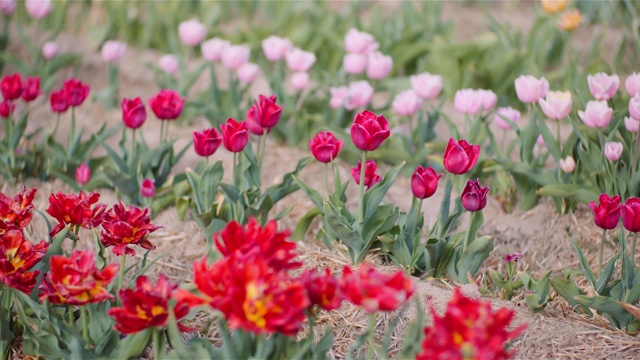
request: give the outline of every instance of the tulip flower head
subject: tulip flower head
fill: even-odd
[[[343,106],[345,102],[349,96],[349,88],[345,86],[339,87],[330,87],[330,107],[333,109],[337,109]]]
[[[534,103],[544,98],[549,90],[549,82],[543,77],[538,79],[531,75],[522,75],[515,79],[515,88],[518,99],[524,103]]]
[[[10,101],[19,99],[22,93],[23,88],[22,83],[21,75],[18,73],[11,75],[5,75],[0,82],[0,91],[5,101]]]
[[[390,73],[392,69],[393,65],[393,59],[389,56],[376,51],[369,54],[367,62],[367,77],[374,80],[380,80],[386,78]]]
[[[371,34],[364,32],[358,31],[357,29],[351,28],[345,36],[345,48],[348,53],[363,54],[368,54],[378,49],[379,48],[379,44]]]
[[[14,288],[29,295],[35,286],[39,271],[29,271],[44,258],[49,245],[45,240],[36,245],[25,239],[22,230],[14,227],[10,228],[0,236],[0,284]]]
[[[484,89],[478,89],[480,90],[476,90],[477,95],[481,97],[482,107],[485,113],[487,113],[491,111],[495,106],[497,102],[497,96],[493,91]]]
[[[367,81],[363,80],[350,83],[348,89],[348,94],[343,104],[346,109],[351,111],[360,108],[364,108],[370,103],[374,93],[373,88]],[[332,96],[332,102],[333,100],[333,94]]]
[[[309,84],[309,74],[306,72],[296,72],[291,75],[290,82],[291,86],[294,91],[301,91],[307,88]]]
[[[612,115],[613,110],[608,106],[607,102],[603,100],[604,101],[588,101],[585,111],[578,111],[578,115],[584,124],[590,127],[603,129],[607,127],[611,121]]]
[[[140,193],[143,198],[153,198],[155,194],[155,179],[144,179],[141,183],[140,189]]]
[[[541,5],[543,9],[546,13],[553,14],[561,12],[565,9],[570,0],[540,0]]]
[[[401,92],[397,94],[392,104],[393,109],[398,115],[405,116],[412,116],[416,114],[419,110],[421,106],[422,100],[413,90],[407,90]]]
[[[288,51],[293,48],[291,41],[289,39],[276,36],[273,35],[268,37],[262,41],[262,48],[266,58],[270,61],[275,62],[283,59]]]
[[[622,143],[618,142],[608,142],[605,144],[604,151],[605,156],[610,162],[615,162],[619,160],[621,156],[623,151],[623,147]]]
[[[52,10],[52,0],[25,0],[25,7],[29,16],[33,18],[39,20],[46,18],[50,14]]]
[[[621,207],[621,213],[623,225],[625,229],[631,232],[640,232],[640,199],[636,197],[632,197],[627,199],[625,203]]]
[[[502,107],[498,108],[494,117],[494,122],[497,127],[505,131],[512,130],[512,125],[504,119],[506,119],[514,123],[518,122],[521,116],[521,112],[511,107]]]
[[[123,42],[119,41],[109,40],[104,43],[101,49],[101,55],[104,61],[110,64],[115,64],[119,62],[123,57],[125,53],[127,48],[127,44]]]
[[[106,205],[98,203],[100,197],[100,193],[92,192],[88,194],[81,190],[78,195],[73,193],[67,194],[60,192],[56,194],[51,194],[49,198],[49,206],[46,210],[47,213],[57,220],[60,223],[52,230],[52,234],[57,234],[65,225],[71,225],[88,229],[94,228],[100,226],[106,209]]]
[[[343,299],[338,287],[338,280],[331,274],[331,270],[327,267],[323,273],[318,274],[315,269],[304,271],[300,278],[304,285],[309,299],[312,305],[316,305],[323,309],[328,311],[336,309],[340,307]]]
[[[0,118],[9,118],[15,111],[16,106],[15,103],[7,100],[3,100],[5,101],[0,102]]]
[[[627,77],[625,81],[625,88],[631,97],[633,97],[640,93],[640,74],[639,74],[635,72],[634,73]]]
[[[256,79],[260,72],[260,69],[258,65],[253,63],[246,63],[238,69],[236,73],[241,84],[251,84]]]
[[[197,131],[193,133],[194,147],[195,152],[199,155],[203,157],[208,157],[214,154],[221,144],[222,142],[222,136],[215,127],[201,131]]]
[[[89,166],[85,163],[83,163],[77,167],[75,174],[76,183],[81,186],[84,186],[91,178],[91,170]]]
[[[384,115],[375,115],[372,111],[366,110],[355,116],[354,121],[351,127],[351,137],[354,144],[358,149],[365,151],[373,151],[377,149],[383,141],[387,139],[390,135],[389,125]]]
[[[411,76],[410,80],[412,88],[417,95],[423,99],[428,100],[432,100],[437,98],[440,94],[443,87],[443,80],[442,76],[438,75],[433,75],[429,73],[423,73]]]
[[[102,224],[103,230],[101,233],[101,243],[106,247],[112,247],[112,253],[118,256],[125,254],[135,256],[136,252],[130,245],[138,245],[147,250],[152,250],[156,247],[148,240],[147,236],[160,228],[151,224],[151,217],[149,208],[141,209],[132,205],[127,208],[121,202],[113,206],[110,211],[105,214]]]
[[[480,146],[470,144],[465,140],[460,140],[456,142],[452,137],[450,139],[445,150],[443,163],[446,170],[453,174],[464,174],[471,170],[478,160],[480,153]]]
[[[411,189],[414,196],[419,199],[425,199],[431,197],[436,192],[439,178],[442,177],[442,174],[437,174],[433,168],[429,167],[425,168],[419,165],[414,172],[411,178]]]
[[[463,89],[457,91],[454,96],[454,106],[456,110],[462,113],[470,115],[476,115],[480,113],[483,109],[483,98],[476,90],[470,89]]]
[[[298,48],[292,48],[286,53],[285,58],[288,68],[293,71],[298,72],[308,72],[313,65],[316,61],[316,55],[310,52],[304,51]]]
[[[377,163],[372,159],[366,160],[365,171],[364,184],[367,190],[378,183],[383,179],[376,173],[378,168]],[[362,165],[362,161],[358,161],[358,166],[351,168],[351,173],[356,183],[356,184],[360,185]]]
[[[638,131],[640,127],[640,120],[637,120],[632,117],[625,117],[624,120],[625,128],[630,132],[634,132],[632,133],[638,132]]]
[[[543,112],[549,119],[556,120],[562,120],[566,118],[571,112],[572,108],[572,102],[571,93],[567,91],[549,91],[544,99],[539,99],[539,104]]]
[[[263,95],[259,95],[259,99],[254,101],[254,103],[247,112],[246,116],[248,122],[252,122],[258,125],[262,128],[268,130],[276,126],[280,119],[282,114],[283,107],[276,104],[277,98],[275,95],[267,97]]]
[[[90,90],[88,85],[74,78],[66,80],[63,84],[63,88],[66,101],[69,106],[73,108],[78,106],[82,104],[87,98],[89,94]]]
[[[52,91],[50,94],[50,103],[52,111],[53,111],[59,114],[68,111],[69,105],[66,98],[64,89],[61,89],[57,91]]]
[[[250,54],[250,48],[246,46],[236,45],[229,45],[222,51],[221,58],[223,65],[228,69],[236,70],[248,62]]]
[[[142,101],[139,97],[134,99],[123,99],[121,103],[122,116],[123,122],[126,127],[131,129],[135,129],[139,128],[143,125],[146,120],[147,115],[145,106]]]
[[[187,21],[181,22],[178,27],[179,37],[182,43],[188,46],[193,47],[200,45],[204,39],[206,35],[207,31],[205,25],[194,19],[192,19]]]
[[[230,42],[219,38],[213,38],[202,43],[201,47],[201,51],[203,56],[207,61],[214,62],[222,60],[222,55],[225,51],[227,47],[231,46]]]
[[[343,67],[345,71],[350,74],[354,74],[355,75],[363,73],[367,68],[368,60],[368,56],[364,54],[350,53],[344,55],[343,62]]]
[[[635,96],[630,99],[629,106],[629,113],[632,118],[636,119],[640,119],[640,94],[636,94]]]
[[[163,89],[156,95],[149,99],[149,104],[156,117],[161,120],[176,120],[181,114],[185,101],[175,90]]]
[[[333,133],[328,131],[324,132],[319,132],[313,139],[309,140],[309,147],[312,154],[317,160],[323,163],[328,163],[337,158],[343,144],[343,140],[338,140]]]
[[[594,221],[597,227],[607,230],[611,230],[617,227],[620,217],[620,196],[609,197],[606,193],[599,196],[599,203],[592,201],[589,205],[594,214]]]
[[[472,212],[479,211],[485,208],[487,203],[486,197],[488,193],[489,189],[488,187],[482,188],[480,185],[478,180],[475,181],[469,180],[463,190],[461,197],[461,201],[464,208],[468,211]]]
[[[159,68],[163,71],[168,74],[173,75],[177,74],[179,67],[179,62],[176,56],[169,54],[165,54],[159,58],[158,63]]]
[[[379,272],[374,268],[366,264],[361,264],[354,270],[347,266],[344,267],[342,276],[339,280],[339,284],[340,290],[346,300],[351,303],[357,306],[362,306],[366,312],[370,314],[382,311],[395,311],[408,301],[415,291],[415,287],[412,280],[404,274],[402,270],[389,274]]]
[[[574,159],[572,156],[568,156],[564,159],[560,159],[559,164],[562,171],[568,174],[573,172],[575,170],[576,164]]]
[[[518,262],[522,257],[522,255],[523,254],[515,252],[517,253],[510,254],[506,254],[505,257],[505,261],[509,263],[512,262]]]
[[[15,0],[2,0],[4,1],[0,1],[0,13],[6,16],[13,14],[16,8],[16,5],[17,1]]]
[[[223,140],[223,144],[225,148],[229,151],[234,152],[239,152],[243,151],[249,140],[249,136],[247,127],[247,123],[244,121],[238,122],[232,118],[228,118],[226,123],[222,124],[220,127],[222,132]]]
[[[571,10],[567,10],[563,12],[561,17],[558,23],[558,28],[565,31],[569,32],[575,30],[581,24],[583,20],[578,9]]]
[[[21,98],[26,102],[30,102],[34,100],[42,93],[40,89],[40,77],[28,77],[24,79],[22,85],[22,89]]]
[[[0,191],[0,235],[4,234],[5,229],[12,227],[16,227],[23,230],[28,224],[29,225],[32,219],[34,208],[32,202],[38,189],[33,188],[28,191],[24,188],[12,198]]]
[[[59,51],[59,47],[55,42],[49,41],[44,44],[42,48],[42,54],[45,59],[49,60],[57,56],[57,55]]]
[[[615,94],[619,86],[619,77],[616,75],[612,75],[610,76],[605,73],[601,72],[594,75],[588,75],[587,79],[590,91],[596,100],[608,100],[612,98]]]

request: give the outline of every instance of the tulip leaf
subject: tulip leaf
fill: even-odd
[[[325,218],[330,229],[348,248],[351,256],[354,262],[362,250],[364,245],[364,242],[361,236],[353,229],[351,224],[347,222],[345,218],[341,216],[339,212],[329,203],[325,201],[324,210]]]
[[[584,313],[592,317],[592,312],[588,307],[578,303],[575,299],[576,296],[586,294],[581,289],[577,287],[573,281],[561,278],[555,278],[551,279],[551,284],[555,291],[567,301],[571,305],[574,310],[579,309]]]
[[[461,282],[466,283],[468,282],[467,274],[470,274],[473,278],[484,261],[488,258],[490,253],[493,249],[493,238],[489,236],[483,236],[474,240],[461,255],[455,266],[455,274],[449,274],[453,277],[456,276]]]
[[[437,266],[434,277],[436,278],[440,278],[448,268],[449,264],[454,256],[456,249],[462,241],[464,234],[460,233],[454,235],[448,236],[444,241],[444,248],[442,251],[441,255],[438,259]]]
[[[615,327],[622,329],[625,329],[633,317],[630,313],[621,306],[617,301],[605,296],[595,296],[591,297],[582,295],[579,295],[574,297],[578,303],[582,304],[598,311],[609,315],[609,319]]]
[[[596,282],[595,290],[597,293],[602,295],[606,290],[615,269],[615,264],[620,254],[618,254],[611,258],[607,264],[603,267],[602,272]]]
[[[396,165],[388,171],[385,174],[381,182],[375,185],[365,192],[363,201],[363,205],[365,210],[363,223],[366,223],[369,218],[373,216],[377,208],[381,203],[384,197],[400,172],[405,163],[405,162]]]
[[[324,209],[323,201],[324,202],[322,195],[316,190],[312,188],[307,184],[298,178],[297,176],[293,175],[292,178],[297,183],[301,190],[305,193],[318,209]]]
[[[537,121],[539,132],[540,132],[549,151],[553,156],[557,163],[562,156],[559,145],[553,134],[547,125],[542,117],[537,117]]]
[[[596,280],[594,274],[590,268],[588,261],[580,248],[573,240],[574,239],[569,239],[574,249],[578,253],[579,259],[580,267],[584,276],[588,280],[592,287],[596,288]]]
[[[316,217],[323,215],[322,210],[316,207],[309,210],[298,222],[292,236],[293,239],[298,241],[303,240],[311,224]]]

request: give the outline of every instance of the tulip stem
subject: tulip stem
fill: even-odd
[[[262,167],[264,160],[265,152],[267,136],[268,136],[268,131],[265,129],[263,129],[263,134],[260,138],[259,151],[258,166],[260,171],[259,172],[261,176],[261,174]]]
[[[75,134],[76,123],[75,114],[75,107],[71,107],[71,124],[70,131],[68,139],[68,146],[67,153],[70,157],[71,155],[71,148],[74,140]]]
[[[133,129],[132,133],[131,146],[129,157],[130,163],[130,170],[136,172],[132,168],[134,164],[135,154],[136,133],[136,129]]]
[[[72,250],[76,250],[75,249],[77,245],[78,240],[79,242],[79,237],[80,225],[74,225],[74,232],[76,236],[76,239],[73,241],[72,246]]]
[[[411,230],[411,241],[414,241],[412,244],[413,246],[412,250],[413,254],[415,254],[419,244],[420,244],[419,237],[417,242],[416,240],[415,242],[414,239],[416,231],[421,231],[421,229],[419,230],[418,226],[420,218],[422,215],[422,207],[424,199],[419,199],[415,197],[414,197],[413,201],[415,202],[418,201],[418,206],[416,210],[415,223],[414,221],[413,227]]]
[[[164,132],[164,120],[161,120],[160,126],[161,124],[160,131],[160,144],[164,143],[163,142]]]
[[[562,152],[562,146],[561,129],[561,125],[559,119],[557,122],[556,120],[557,138],[558,146],[561,152]]]
[[[636,131],[636,139],[635,143],[633,160],[632,165],[632,176],[635,175],[637,168],[639,147],[640,145],[640,130]]]
[[[325,163],[324,180],[324,184],[327,200],[329,199],[330,193],[328,184],[328,180],[329,164]]]
[[[599,260],[598,265],[597,278],[599,278],[601,273],[603,260],[604,247],[606,238],[606,234],[607,230],[603,228],[602,238],[600,247],[599,252]]]
[[[237,177],[238,158],[238,154],[237,152],[233,152],[233,178],[232,183],[237,187],[239,187],[240,186],[238,181],[237,180],[238,175]]]
[[[126,259],[126,252],[122,254],[121,259],[119,275],[118,282],[118,293],[122,290],[124,273],[125,273]]]
[[[357,221],[356,225],[360,233],[362,233],[362,225],[364,217],[364,202],[363,204],[364,196],[364,191],[366,171],[367,151],[363,151],[362,156],[360,176],[359,183],[359,196],[358,200]]]
[[[635,268],[635,263],[636,247],[638,235],[638,232],[634,232],[634,236],[631,251],[631,256],[632,262]]]
[[[159,360],[160,358],[161,351],[160,346],[160,341],[159,336],[160,331],[159,329],[154,327],[152,331],[152,340],[154,356],[154,360]]]
[[[56,123],[52,134],[52,136],[54,139],[56,134],[59,126],[60,118],[60,113],[57,113]]]
[[[74,318],[73,309],[73,305],[67,305],[68,311],[68,316],[69,324],[72,325],[74,324]]]
[[[371,312],[368,316],[368,325],[367,329],[368,333],[367,350],[368,355],[367,358],[369,359],[373,359],[374,357],[375,331],[376,323],[376,314]]]
[[[86,343],[85,348],[88,349],[90,345],[90,339],[88,329],[88,316],[86,308],[87,305],[85,305],[80,307],[81,312],[82,326],[82,336]]]

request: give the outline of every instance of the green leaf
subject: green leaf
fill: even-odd
[[[144,351],[151,342],[151,336],[154,329],[150,327],[136,334],[128,335],[120,341],[114,350],[113,357],[115,359],[129,359],[138,358]]]
[[[590,316],[593,315],[590,309],[583,305],[578,303],[574,298],[579,295],[584,295],[584,291],[578,288],[573,281],[561,278],[555,278],[551,279],[551,284],[555,291],[561,296],[575,309],[580,309],[584,313]]]
[[[466,283],[468,282],[467,274],[470,274],[473,278],[484,261],[488,258],[490,253],[493,249],[493,238],[489,236],[483,236],[474,240],[461,255],[461,256],[456,265],[456,274],[450,274],[457,276],[461,282]]]
[[[574,239],[569,239],[574,249],[578,254],[580,267],[584,276],[595,289],[596,287],[596,281],[595,276],[591,269],[590,269],[588,261],[582,251],[573,240]]]
[[[363,203],[365,211],[363,222],[364,224],[372,216],[386,194],[395,180],[405,163],[405,162],[396,165],[385,174],[383,180],[365,192]]]
[[[318,208],[312,208],[299,220],[294,231],[292,238],[299,241],[304,239],[305,235],[314,219],[318,216],[324,215],[323,214],[322,210]]]

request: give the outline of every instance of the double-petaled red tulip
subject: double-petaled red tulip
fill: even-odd
[[[380,182],[383,179],[376,173],[378,168],[377,163],[372,159],[368,159],[365,166],[365,171],[364,184],[368,190],[372,186]],[[351,172],[356,184],[360,185],[361,170],[362,166],[362,162],[358,160],[358,166],[351,168]]]
[[[334,134],[328,131],[323,132],[319,132],[313,139],[309,140],[309,147],[311,152],[315,158],[319,161],[323,163],[328,163],[337,158],[338,154],[341,149],[343,144],[343,140],[338,140],[334,135]]]
[[[15,103],[12,102],[7,100],[3,100],[0,104],[0,117],[3,118],[8,118],[14,113],[15,109]]]
[[[365,110],[355,116],[354,122],[351,127],[351,137],[354,144],[358,149],[365,151],[372,151],[377,149],[383,141],[390,136],[390,131],[388,122],[382,114],[378,116],[369,110]]]
[[[599,196],[599,205],[593,200],[589,205],[594,214],[594,222],[599,227],[606,230],[610,230],[617,227],[621,214],[620,207],[621,209],[620,202],[621,198],[617,195],[613,197],[609,197],[606,193]]]
[[[34,288],[39,271],[35,271],[29,272],[45,255],[49,245],[47,242],[43,241],[36,245],[31,244],[28,240],[25,239],[21,230],[13,227],[0,236],[0,283],[19,290],[25,293],[29,294]]]
[[[19,73],[4,76],[0,83],[0,90],[3,96],[4,100],[12,101],[18,99],[21,95],[23,90],[21,77]]]
[[[489,187],[482,188],[480,185],[478,180],[475,181],[469,180],[463,190],[461,197],[461,201],[463,206],[465,210],[473,212],[482,210],[486,207],[487,201],[486,197],[489,190]]]
[[[437,191],[438,181],[442,174],[437,174],[433,168],[429,167],[425,168],[419,165],[416,169],[411,178],[411,189],[414,196],[420,199],[425,199],[430,197]]]
[[[460,140],[456,142],[453,138],[450,138],[444,153],[444,166],[447,171],[453,174],[465,174],[474,167],[480,155],[480,146],[470,144],[465,140]]]
[[[76,107],[82,104],[87,98],[89,94],[90,90],[88,85],[74,78],[66,80],[63,84],[63,88],[67,104],[72,107]]]
[[[34,188],[27,191],[24,187],[21,192],[16,195],[12,198],[1,192],[0,193],[0,236],[6,228],[15,227],[22,229],[29,225],[32,219],[34,208],[32,202],[37,190]]]
[[[134,99],[123,99],[121,103],[122,116],[123,122],[125,126],[131,129],[136,129],[142,126],[146,120],[147,114],[145,106],[142,102],[141,98],[138,97]]]
[[[22,92],[21,97],[25,102],[29,102],[34,100],[41,94],[40,87],[40,77],[29,77],[24,79],[22,86]]]
[[[213,155],[222,143],[222,135],[216,129],[212,128],[210,129],[206,129],[202,131],[197,132],[197,131],[193,133],[194,147],[195,152],[199,155],[203,157],[207,157]]]
[[[255,101],[253,105],[248,110],[246,114],[246,119],[247,123],[256,124],[263,130],[263,132],[256,135],[263,135],[265,129],[268,131],[278,123],[281,117],[283,107],[276,104],[276,96],[274,95],[267,97],[263,95],[259,95],[259,100]],[[253,126],[253,130],[258,131],[257,127]]]
[[[631,197],[626,200],[625,204],[621,205],[621,212],[622,220],[624,228],[631,232],[640,232],[640,198],[635,197]]]
[[[249,140],[249,135],[247,129],[247,123],[243,121],[238,122],[232,118],[229,118],[226,123],[220,125],[222,133],[224,147],[229,151],[234,152],[239,152],[243,151]]]
[[[162,89],[157,95],[149,99],[149,103],[152,110],[158,119],[163,120],[174,120],[178,118],[182,112],[185,101],[176,91],[168,89]]]
[[[52,229],[51,236],[55,235],[67,225],[80,226],[88,229],[99,226],[102,221],[106,208],[106,204],[97,204],[100,194],[93,192],[87,195],[84,191],[80,191],[78,195],[72,193],[66,194],[59,192],[56,194],[51,194],[49,198],[49,206],[46,211],[50,215],[60,223]]]
[[[96,267],[95,254],[90,250],[83,251],[75,249],[68,258],[60,255],[55,255],[50,258],[50,270],[42,277],[40,300],[46,299],[53,304],[84,305],[90,303],[95,303],[113,299],[113,295],[107,290],[107,286],[114,278],[118,272],[119,264],[110,264],[101,270]]]
[[[352,304],[363,307],[369,313],[374,313],[380,311],[394,311],[404,304],[412,295],[415,289],[413,281],[409,278],[400,270],[393,274],[380,273],[374,268],[366,264],[362,264],[354,271],[347,266],[344,267],[342,276],[339,280],[339,288],[345,299]]]
[[[108,212],[104,215],[102,223],[101,242],[106,247],[113,246],[112,252],[116,255],[121,256],[126,253],[133,256],[137,253],[129,246],[134,245],[138,245],[145,249],[151,250],[156,248],[147,238],[148,235],[160,228],[151,224],[150,209],[148,208],[141,209],[131,205],[126,209],[122,202],[113,206],[112,210]]]
[[[50,102],[51,108],[54,112],[59,113],[63,113],[67,111],[69,107],[69,105],[66,98],[64,89],[61,89],[57,91],[52,91],[50,94]]]
[[[416,360],[445,359],[487,359],[502,360],[512,358],[515,354],[515,350],[509,350],[509,344],[526,329],[526,324],[509,331],[507,330],[514,316],[514,311],[504,308],[494,311],[490,303],[468,298],[457,287],[443,316],[439,316],[432,305],[431,308],[433,325],[424,329],[425,337],[422,344],[422,351],[417,355]]]
[[[330,269],[326,268],[323,273],[318,274],[315,269],[305,271],[301,276],[300,279],[303,283],[307,292],[307,295],[312,305],[317,305],[321,308],[328,311],[336,309],[340,307],[342,302],[342,297],[338,287],[338,281],[331,273]]]
[[[160,274],[156,285],[152,284],[148,277],[143,275],[136,279],[136,285],[134,289],[124,289],[119,292],[119,296],[122,301],[122,306],[112,308],[108,311],[108,315],[112,316],[115,321],[114,329],[124,334],[134,334],[150,327],[165,328],[169,315],[169,300],[172,298],[177,300],[176,304],[173,309],[176,320],[178,321],[187,315],[192,304],[189,300],[193,297],[183,297],[188,301],[182,301],[181,290],[178,290],[178,285],[170,283],[168,279],[164,274]],[[184,328],[179,324],[180,330],[184,331],[188,328]]]

